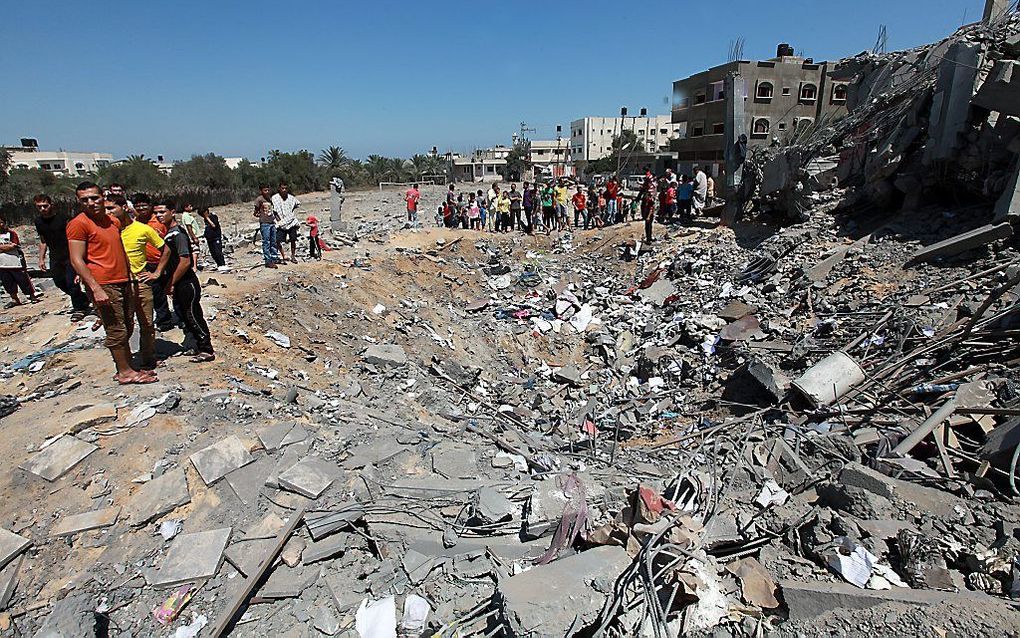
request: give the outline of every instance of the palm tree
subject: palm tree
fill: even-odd
[[[366,161],[364,168],[371,182],[376,185],[385,180],[389,175],[390,167],[389,160],[383,156],[377,155],[369,155]]]
[[[404,164],[405,160],[398,158],[391,158],[387,160],[389,168],[388,173],[393,181],[405,181],[407,170]]]
[[[331,170],[338,170],[344,167],[350,161],[343,148],[338,146],[330,146],[321,151],[317,162],[322,166]]]
[[[426,173],[429,163],[429,159],[427,156],[420,154],[415,154],[409,160],[411,167],[411,173],[414,179],[420,179],[422,175]]]
[[[125,161],[130,162],[151,161],[145,159],[143,154],[133,154],[127,156]]]

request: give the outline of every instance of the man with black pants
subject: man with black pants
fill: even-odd
[[[49,266],[48,273],[55,286],[70,297],[72,304],[72,321],[81,321],[89,311],[90,305],[89,299],[75,280],[76,276],[70,262],[66,229],[69,218],[63,214],[57,214],[48,195],[41,194],[34,197],[34,202],[38,215],[35,220],[35,225],[39,238],[39,253],[38,266],[40,270],[46,270],[46,256],[49,255]]]
[[[175,328],[178,322],[170,306],[162,278],[155,275],[144,282],[152,288],[154,312],[154,322],[159,332],[166,332]],[[134,199],[136,206],[136,220],[150,226],[165,240],[167,229],[163,224],[161,220],[168,210],[174,210],[173,202],[162,202],[152,206],[148,196],[139,193],[135,195]],[[155,273],[160,259],[161,252],[147,249],[147,259],[146,270],[150,273]]]
[[[164,271],[156,270],[155,276],[163,279],[165,292],[173,298],[175,310],[185,324],[185,329],[194,339],[196,346],[191,362],[197,363],[214,361],[215,355],[211,341],[211,335],[200,304],[201,292],[199,281],[194,268],[194,251],[190,237],[177,223],[173,207],[163,210],[161,220],[167,229],[165,240],[169,255]]]

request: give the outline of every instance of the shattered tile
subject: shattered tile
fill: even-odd
[[[165,587],[214,576],[219,568],[232,528],[228,527],[209,531],[181,534],[173,542],[168,552],[157,570],[150,570],[145,576],[150,585],[157,587]]]
[[[65,517],[59,520],[57,524],[52,527],[49,533],[51,537],[68,535],[109,526],[115,524],[121,511],[121,507],[116,506]]]
[[[63,475],[98,448],[94,445],[71,436],[66,435],[61,437],[44,449],[36,453],[19,466],[25,470],[52,482]]]
[[[254,459],[238,436],[229,436],[216,443],[196,452],[189,457],[205,483],[210,485],[222,478],[228,473],[254,461]]]
[[[191,499],[184,470],[178,467],[142,485],[131,499],[127,507],[128,522],[133,526],[140,526],[175,509],[176,507],[189,503]]]
[[[281,474],[278,479],[281,488],[298,493],[309,498],[317,498],[330,486],[337,476],[339,471],[336,465],[318,457],[306,457]]]

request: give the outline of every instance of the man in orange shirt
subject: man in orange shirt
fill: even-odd
[[[116,367],[116,380],[121,384],[151,383],[157,381],[156,374],[132,369],[129,340],[133,327],[133,301],[130,289],[130,270],[121,237],[119,224],[105,212],[105,197],[99,186],[87,180],[76,187],[76,196],[81,212],[67,224],[68,245],[71,264],[92,299],[106,332],[105,345],[109,348]]]
[[[158,330],[163,332],[173,329],[177,323],[170,308],[168,298],[163,288],[162,281],[153,277],[144,283],[152,288],[155,318],[154,322]],[[133,200],[136,211],[136,220],[153,228],[161,238],[165,238],[167,230],[159,219],[160,215],[165,211],[165,204],[152,205],[150,197],[143,193],[135,193]],[[162,252],[151,246],[146,246],[146,272],[154,273],[159,262]]]

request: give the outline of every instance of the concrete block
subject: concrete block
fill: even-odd
[[[1011,224],[1005,222],[994,224],[988,224],[923,248],[913,255],[906,265],[910,265],[928,261],[938,258],[954,256],[1011,236],[1013,233]]]
[[[0,528],[0,569],[11,562],[31,545],[31,541],[27,538],[21,536],[3,528]]]
[[[778,583],[789,611],[789,620],[794,622],[810,620],[834,609],[865,609],[888,603],[897,603],[920,606],[929,606],[948,601],[960,605],[971,605],[978,600],[987,604],[997,600],[981,592],[962,591],[955,593],[932,590],[924,590],[895,587],[889,590],[875,590],[861,589],[847,583],[803,582],[784,580]]]
[[[97,449],[98,447],[74,437],[64,435],[44,449],[38,452],[21,464],[20,468],[43,478],[49,481],[53,481],[60,477]]]
[[[309,498],[318,498],[332,483],[340,472],[335,464],[317,457],[306,457],[278,476],[280,488],[300,494]]]
[[[987,78],[973,98],[973,104],[1002,114],[1013,115],[1020,115],[1020,63],[1013,60],[999,60],[995,65]]]
[[[597,617],[606,599],[606,592],[612,591],[612,584],[632,561],[624,548],[613,546],[602,546],[537,567],[502,581],[498,586],[496,597],[502,609],[505,622],[509,625],[511,635],[532,635],[555,636],[570,635],[593,622]],[[597,579],[601,583],[592,585]]]
[[[275,467],[273,460],[268,457],[262,457],[252,463],[228,473],[225,477],[226,482],[241,502],[248,506],[257,504],[258,497],[263,486]]]
[[[52,527],[49,533],[51,537],[70,535],[85,531],[106,527],[115,524],[121,511],[121,506],[107,508],[65,517]]]
[[[1003,222],[1020,217],[1020,161],[1018,161],[1011,178],[1007,183],[1006,187],[996,203],[994,210],[994,222]]]
[[[146,574],[146,580],[155,587],[166,587],[214,576],[218,570],[231,533],[232,528],[228,527],[209,531],[182,534],[176,538],[158,570],[150,571]]]
[[[387,344],[373,344],[367,349],[362,358],[367,363],[379,366],[390,366],[395,367],[407,364],[407,356],[403,348],[397,345]]]
[[[230,436],[193,454],[189,458],[206,484],[210,485],[222,478],[228,473],[254,461],[254,459],[242,441],[236,436]]]
[[[937,489],[922,486],[888,476],[857,463],[849,463],[843,468],[838,479],[841,484],[862,489],[895,502],[909,503],[918,509],[943,517],[959,519],[961,514],[969,511],[966,502],[954,495]]]
[[[190,502],[190,495],[184,470],[179,467],[142,485],[132,498],[127,507],[128,522],[133,526],[143,525],[153,519],[169,512],[179,506]]]

